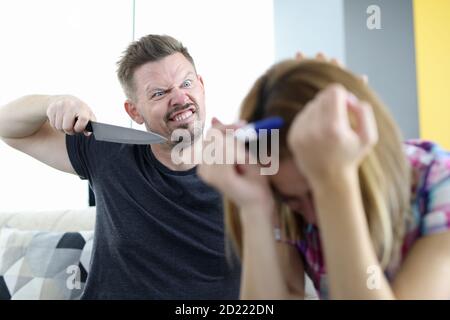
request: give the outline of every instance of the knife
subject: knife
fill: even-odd
[[[139,130],[118,126],[97,122],[89,121],[84,131],[92,132],[96,140],[118,143],[129,144],[156,144],[166,142],[167,138],[153,132]]]

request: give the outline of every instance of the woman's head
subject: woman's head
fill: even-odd
[[[359,77],[333,64],[311,60],[298,61],[294,60],[287,60],[273,66],[261,77],[256,82],[244,100],[241,109],[240,118],[249,122],[272,116],[282,116],[286,125],[280,130],[279,155],[272,154],[270,157],[279,156],[280,164],[280,171],[270,178],[274,193],[279,202],[282,225],[289,236],[298,240],[301,236],[302,227],[309,223],[316,224],[313,199],[308,182],[298,170],[293,160],[287,144],[287,134],[297,113],[322,90],[333,83],[339,83],[361,100],[369,103],[372,107],[378,129],[379,138],[378,142],[362,162],[359,169],[359,177],[365,211],[374,246],[382,263],[385,267],[394,253],[398,252],[398,239],[404,234],[404,221],[409,205],[409,181],[410,175],[402,147],[400,133],[387,110],[374,93]],[[233,204],[227,202],[226,219],[227,228],[239,251],[241,247],[241,241],[239,217]]]

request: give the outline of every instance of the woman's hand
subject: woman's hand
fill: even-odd
[[[216,150],[223,150],[224,159],[231,159],[228,163],[218,164],[217,163],[209,164],[204,162],[198,166],[197,172],[200,178],[217,189],[237,205],[241,208],[269,208],[274,205],[272,193],[266,176],[260,174],[260,166],[256,164],[251,164],[250,159],[254,160],[253,155],[246,151],[245,146],[240,142],[235,139],[233,135],[225,135],[226,129],[238,129],[240,125],[232,125],[226,126],[214,118],[212,122],[212,128],[207,132],[207,137],[213,134],[217,137],[217,131],[221,132],[220,139],[214,139],[215,146]],[[237,159],[246,159],[245,164],[238,164]],[[224,148],[228,145],[236,145],[236,148]],[[234,143],[230,139],[235,140]]]
[[[314,59],[318,61],[324,62],[328,62],[337,66],[343,69],[345,69],[345,65],[339,60],[335,58],[333,58],[329,59],[323,52],[320,52],[315,55]],[[299,51],[297,52],[296,53],[295,58],[297,61],[301,61],[305,59],[306,58],[304,54],[300,51]],[[367,85],[369,80],[367,75],[363,74],[364,75],[359,75],[359,78]]]
[[[344,66],[342,63],[342,62],[335,58],[330,58],[330,59],[322,52],[318,52],[314,57],[315,60],[323,62],[329,62],[333,64],[342,68],[344,68]],[[295,59],[298,61],[301,61],[307,58],[301,51],[297,51],[295,55]]]
[[[306,105],[304,110],[296,116],[288,134],[288,145],[295,158],[297,166],[303,175],[305,175],[312,186],[323,181],[331,179],[340,173],[349,171],[356,172],[361,161],[378,140],[378,134],[376,124],[371,106],[367,103],[359,101],[341,85],[333,84],[321,92],[311,101]]]

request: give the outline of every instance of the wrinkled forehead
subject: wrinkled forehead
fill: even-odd
[[[172,85],[178,81],[182,81],[187,75],[196,76],[195,69],[191,62],[180,53],[176,53],[157,61],[147,62],[136,69],[134,73],[134,83],[138,91],[146,88],[150,86],[163,87]]]

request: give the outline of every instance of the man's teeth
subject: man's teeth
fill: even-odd
[[[173,118],[174,121],[181,121],[186,119],[190,117],[193,113],[191,110],[188,110],[178,115]]]

